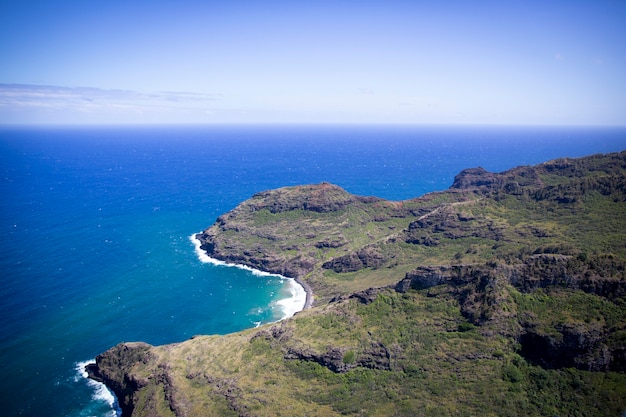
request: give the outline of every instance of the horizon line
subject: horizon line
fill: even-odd
[[[445,128],[473,128],[477,127],[492,128],[609,128],[626,129],[626,124],[596,124],[522,123],[438,123],[412,122],[349,122],[324,121],[308,122],[286,121],[240,121],[238,122],[107,122],[103,123],[77,122],[69,122],[49,123],[39,122],[29,123],[25,122],[7,123],[0,122],[0,128],[85,128],[89,127],[104,128],[152,127],[157,128],[164,127],[195,127],[199,128],[220,127],[287,127],[291,126],[312,127],[356,127],[360,126],[367,127],[422,127]]]

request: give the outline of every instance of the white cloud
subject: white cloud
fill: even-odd
[[[30,113],[34,120],[42,117],[42,112],[47,112],[49,117],[53,117],[55,113],[60,113],[63,117],[67,118],[74,114],[78,116],[88,114],[103,122],[114,122],[133,114],[149,115],[153,118],[164,117],[163,121],[168,121],[168,117],[175,119],[181,115],[204,114],[212,109],[221,98],[221,94],[209,94],[185,92],[168,92],[146,93],[127,90],[111,90],[83,87],[71,87],[16,84],[0,84],[0,121],[13,122],[19,114],[19,120],[27,118]]]

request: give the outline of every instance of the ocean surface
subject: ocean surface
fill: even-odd
[[[274,321],[292,313],[299,303],[291,280],[211,263],[200,254],[189,237],[211,225],[218,216],[259,191],[291,185],[330,181],[353,193],[401,200],[448,188],[460,169],[479,166],[498,172],[520,165],[534,164],[559,157],[572,157],[626,150],[626,128],[559,128],[300,126],[218,126],[212,127],[0,128],[0,314],[0,400],[3,416],[115,416],[114,398],[101,385],[88,381],[81,372],[85,363],[119,342],[142,340],[156,345],[182,341],[196,334],[223,334]]]

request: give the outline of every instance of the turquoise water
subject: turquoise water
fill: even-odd
[[[0,132],[0,213],[1,241],[0,310],[3,318],[0,330],[0,394],[6,416],[104,416],[113,413],[105,392],[81,376],[80,364],[121,341],[143,340],[153,344],[176,343],[197,334],[224,334],[278,319],[284,314],[280,302],[291,295],[285,280],[275,276],[259,276],[248,271],[201,262],[189,237],[212,224],[217,217],[259,191],[289,185],[330,181],[354,193],[400,200],[447,188],[461,169],[480,165],[493,172],[563,156],[573,157],[626,149],[626,129],[371,127],[326,126],[163,128],[3,128]]]

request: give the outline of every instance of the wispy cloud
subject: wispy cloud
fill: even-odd
[[[358,90],[359,94],[366,95],[373,95],[375,94],[373,89],[371,88],[359,88]]]
[[[128,90],[112,90],[84,87],[71,87],[16,84],[0,84],[0,106],[15,108],[33,107],[63,110],[92,111],[108,108],[119,108],[134,109],[138,111],[145,111],[170,108],[174,107],[181,108],[196,108],[203,105],[211,105],[216,101],[221,99],[221,94],[208,94],[185,92],[168,92],[144,93]]]

